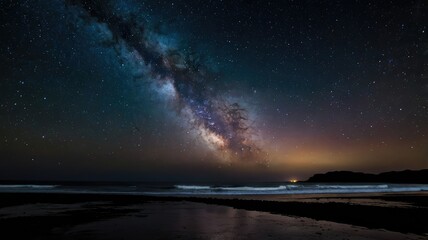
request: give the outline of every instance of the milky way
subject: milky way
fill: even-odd
[[[129,0],[1,0],[0,8],[0,73],[0,176],[5,179],[41,179],[175,181],[273,181],[294,178],[303,179],[316,173],[337,170],[372,172],[426,168],[428,156],[428,50],[428,4],[426,0],[378,1],[305,1]]]
[[[135,80],[149,80],[157,93],[172,102],[174,107],[181,119],[185,121],[198,133],[199,137],[208,147],[217,152],[222,160],[233,161],[238,160],[253,161],[264,164],[266,160],[262,151],[255,142],[255,133],[246,109],[238,102],[230,101],[215,88],[216,75],[200,58],[197,54],[180,51],[164,41],[165,36],[154,31],[147,22],[139,16],[140,12],[122,13],[113,7],[114,3],[107,1],[86,1],[70,0],[66,3],[88,24],[95,24],[105,37],[102,43],[115,49],[120,59],[133,66]]]

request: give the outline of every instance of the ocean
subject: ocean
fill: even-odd
[[[428,184],[404,184],[372,183],[303,183],[276,182],[274,183],[220,184],[201,184],[155,183],[72,183],[50,184],[0,184],[0,192],[27,192],[50,193],[82,193],[105,194],[153,195],[171,196],[184,195],[273,195],[296,194],[328,194],[332,193],[336,194],[345,193],[374,193],[403,192],[428,191]]]

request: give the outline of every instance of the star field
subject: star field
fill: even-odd
[[[428,4],[424,1],[250,1],[154,1],[132,0],[110,1],[49,0],[45,1],[2,1],[0,11],[0,67],[0,175],[8,179],[167,180],[186,179],[284,180],[291,176],[303,178],[317,172],[340,170],[378,172],[391,170],[428,168],[428,25]]]

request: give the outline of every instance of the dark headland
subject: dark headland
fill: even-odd
[[[357,172],[345,171],[335,171],[329,172],[322,174],[316,174],[308,179],[307,182],[346,182],[355,183],[359,182],[376,183],[407,183],[424,184],[428,183],[428,169],[421,170],[414,170],[394,171],[386,172],[378,174],[373,174]]]

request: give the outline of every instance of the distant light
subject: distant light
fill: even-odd
[[[296,179],[292,179],[288,182],[295,183],[299,181]]]

